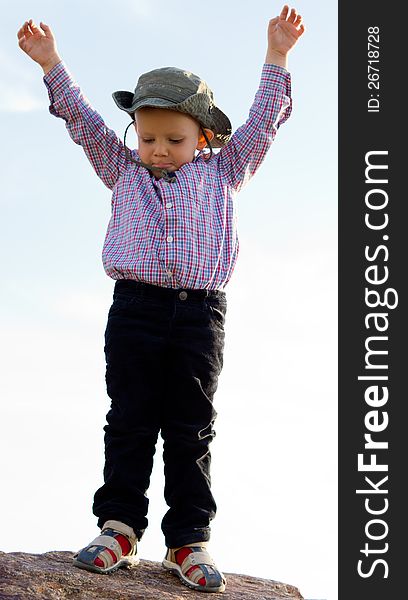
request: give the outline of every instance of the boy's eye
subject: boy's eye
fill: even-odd
[[[150,143],[154,142],[154,139],[152,138],[142,138],[143,143],[149,144]],[[169,138],[169,141],[172,143],[177,144],[183,141],[182,139],[177,139]]]

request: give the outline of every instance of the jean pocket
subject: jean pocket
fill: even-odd
[[[227,303],[225,295],[219,295],[221,296],[216,295],[218,296],[208,296],[206,299],[206,305],[212,309],[214,309],[219,311],[223,314],[224,318],[227,310]]]
[[[125,311],[134,308],[142,303],[142,299],[138,296],[134,296],[115,292],[113,296],[113,302],[110,308],[109,313],[109,317],[121,311]]]
[[[219,303],[211,302],[207,303],[210,315],[212,320],[218,328],[224,329],[226,309],[226,305]]]

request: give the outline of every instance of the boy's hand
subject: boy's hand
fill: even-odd
[[[297,42],[299,38],[304,32],[305,28],[302,22],[302,17],[298,15],[296,9],[292,8],[290,14],[288,5],[284,5],[279,16],[270,20],[268,28],[268,48],[265,62],[279,65],[285,67],[287,66],[287,54]]]
[[[43,68],[45,74],[61,60],[58,53],[54,36],[49,26],[40,21],[40,28],[31,20],[26,21],[17,33],[18,43],[22,50]]]

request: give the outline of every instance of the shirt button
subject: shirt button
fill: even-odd
[[[181,300],[183,301],[186,300],[188,295],[186,291],[181,291],[179,294],[180,301]]]
[[[171,208],[173,206],[172,202],[167,202],[166,204],[166,208]]]
[[[173,243],[173,236],[169,235],[167,238],[167,242],[171,243],[172,241]]]
[[[166,274],[168,278],[172,278],[173,277],[173,273],[171,271],[167,271]]]

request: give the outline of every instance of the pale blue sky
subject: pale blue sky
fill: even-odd
[[[265,54],[267,21],[280,12],[283,2],[208,1],[204,3],[151,1],[21,0],[3,9],[0,51],[0,100],[2,187],[2,233],[0,242],[3,270],[1,302],[2,432],[0,446],[3,480],[2,514],[6,516],[0,549],[6,551],[78,550],[99,533],[91,509],[93,492],[102,483],[103,427],[109,403],[104,386],[103,336],[113,285],[102,269],[101,250],[110,212],[110,193],[92,171],[80,148],[69,140],[63,121],[51,117],[41,69],[18,49],[16,33],[25,19],[43,20],[54,29],[60,53],[84,91],[109,126],[122,135],[129,118],[112,102],[111,93],[119,89],[133,89],[140,74],[152,68],[172,65],[189,69],[203,77],[214,91],[217,104],[230,116],[234,130],[245,120],[257,88]],[[217,437],[213,444],[213,486],[220,510],[213,524],[212,552],[222,570],[261,576],[297,585],[304,597],[336,600],[337,558],[337,255],[337,4],[303,0],[294,5],[303,16],[308,30],[288,58],[293,85],[293,116],[282,126],[263,166],[237,199],[241,248],[237,268],[226,291],[229,300],[225,364],[216,398]],[[141,557],[161,561],[165,551],[159,523],[165,507],[162,497],[162,466],[158,450],[151,490],[150,526],[140,546]],[[132,148],[136,140],[130,135],[127,141]]]

